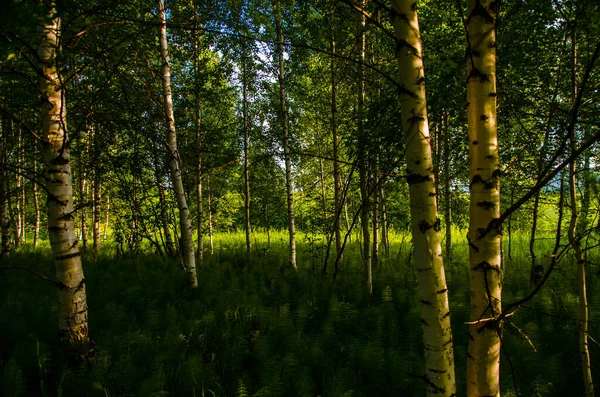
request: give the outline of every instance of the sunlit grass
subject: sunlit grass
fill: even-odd
[[[212,256],[205,236],[205,258],[198,272],[200,286],[197,291],[188,291],[186,276],[177,260],[157,257],[148,247],[138,255],[116,256],[115,242],[103,240],[101,253],[96,256],[90,248],[82,253],[88,292],[90,329],[97,344],[96,364],[91,370],[74,372],[62,364],[56,339],[56,302],[54,285],[19,270],[3,271],[0,278],[0,368],[2,395],[119,396],[123,395],[228,396],[327,396],[424,395],[424,383],[409,375],[422,371],[423,359],[419,306],[416,297],[416,273],[411,263],[410,233],[393,231],[389,256],[381,248],[379,261],[374,264],[374,296],[369,298],[363,286],[360,238],[356,232],[347,244],[336,283],[331,282],[332,271],[320,278],[327,242],[324,235],[297,233],[299,271],[295,272],[288,265],[287,231],[270,231],[271,246],[264,231],[252,233],[253,253],[248,261],[243,233],[214,233]],[[570,257],[566,257],[543,291],[511,318],[504,331],[505,351],[501,367],[503,394],[515,395],[509,359],[514,366],[521,395],[576,396],[580,387],[576,324],[572,320],[577,311],[577,289]],[[468,313],[468,250],[465,231],[454,230],[452,255],[445,260],[449,283],[459,394],[464,396]],[[528,233],[513,233],[510,260],[507,256],[508,240],[504,238],[505,302],[511,302],[529,292]],[[26,244],[3,263],[26,266],[51,278],[55,274],[47,241],[37,250]],[[589,268],[589,282],[592,337],[597,333],[600,308],[596,268]],[[553,240],[539,240],[539,260],[547,263]],[[335,249],[332,245],[329,262],[332,267]],[[537,353],[520,333],[527,334]],[[600,350],[592,345],[592,359]]]

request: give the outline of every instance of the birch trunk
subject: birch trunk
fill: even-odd
[[[365,30],[366,26],[366,18],[364,14],[361,15],[359,46],[360,56],[358,102],[358,115],[357,138],[359,147],[358,154],[359,179],[361,198],[361,222],[363,242],[362,252],[363,260],[365,285],[369,294],[372,295],[373,291],[372,282],[372,270],[369,218],[370,205],[369,192],[367,181],[367,173],[365,156],[366,148],[366,137],[364,129],[365,107],[365,69],[364,64],[365,60],[366,42]],[[362,0],[361,7],[365,8],[365,0]]]
[[[93,230],[93,248],[94,252],[98,253],[100,249],[100,233],[101,211],[101,191],[100,172],[96,169],[94,172],[93,189],[92,208]]]
[[[20,199],[20,216],[21,220],[20,227],[21,227],[20,234],[21,244],[26,244],[26,217],[25,213],[26,207],[26,186],[24,177],[19,174],[20,184],[20,189],[19,193]],[[20,159],[19,164],[25,164],[25,158],[24,145],[22,141],[21,133],[21,129],[19,126],[19,132],[18,136],[19,144],[20,156],[19,154]]]
[[[402,120],[406,149],[407,179],[409,186],[414,261],[418,274],[418,295],[420,304],[425,354],[425,373],[423,377],[427,387],[427,396],[456,396],[454,357],[447,288],[442,256],[440,228],[440,223],[435,198],[436,194],[427,116],[422,49],[417,14],[413,1],[401,0],[392,0],[394,14],[393,23],[397,40],[397,57],[400,82],[404,88],[401,94]]]
[[[500,396],[500,325],[494,318],[501,313],[501,298],[503,275],[501,252],[501,236],[500,225],[494,222],[500,217],[500,178],[496,110],[496,62],[495,3],[491,0],[469,0],[467,30],[468,43],[467,70],[468,136],[470,162],[470,226],[467,237],[469,244],[470,290],[470,320],[474,322],[483,319],[491,320],[469,325],[469,337],[467,371],[467,393],[469,397]]]
[[[332,9],[330,20],[330,26],[331,30],[330,47],[332,55],[330,58],[331,78],[331,125],[333,141],[333,160],[335,215],[334,222],[334,228],[336,247],[336,257],[339,257],[341,262],[342,245],[341,222],[342,213],[341,192],[342,185],[341,182],[341,175],[339,157],[340,137],[338,132],[337,119],[337,84],[335,70],[336,65],[335,60],[336,46],[334,32],[334,14]],[[333,270],[337,273],[337,269]]]
[[[197,193],[196,197],[197,211],[197,247],[200,266],[202,266],[204,258],[204,249],[203,226],[204,221],[203,206],[202,177],[202,149],[201,126],[201,116],[199,84],[199,67],[198,38],[195,34],[194,41],[194,75],[195,81],[194,94],[195,116],[195,123],[194,123],[196,139],[196,187]],[[198,25],[196,21],[196,28]]]
[[[208,220],[209,232],[209,236],[210,256],[214,255],[213,231],[212,212],[212,200],[210,184],[210,175],[207,175],[207,208]]]
[[[176,254],[173,241],[170,230],[167,210],[167,206],[160,168],[159,149],[157,144],[155,144],[154,149],[155,177],[159,199],[160,218],[164,236],[164,245],[165,251],[170,258],[175,258]]]
[[[80,158],[79,165],[79,195],[81,204],[85,203],[86,197],[86,181],[85,168],[83,164],[83,160]],[[86,209],[87,208],[83,207],[80,212],[80,232],[82,244],[83,249],[86,250],[88,242],[86,218]]]
[[[156,0],[160,23],[159,27],[161,56],[163,64],[162,71],[162,79],[164,95],[164,108],[168,129],[167,136],[167,140],[169,152],[172,182],[175,190],[179,212],[182,246],[182,254],[184,265],[188,273],[190,288],[197,288],[198,284],[197,281],[195,259],[190,213],[187,204],[182,180],[181,163],[176,140],[176,133],[174,116],[170,82],[170,60],[167,47],[166,24],[165,10],[163,0]]]
[[[103,240],[106,241],[107,237],[107,231],[109,224],[109,219],[110,201],[110,197],[107,191],[106,197],[105,214],[105,219],[103,231]]]
[[[39,242],[39,238],[40,216],[40,209],[38,196],[37,189],[37,183],[33,181],[32,186],[32,193],[34,204],[34,234],[33,247],[37,249]],[[38,153],[34,153],[33,166],[33,170],[35,174],[37,171],[37,162],[35,157]]]
[[[448,112],[443,111],[443,147],[444,157],[443,161],[444,167],[443,171],[444,179],[444,210],[445,232],[445,249],[446,259],[450,258],[452,247],[452,222],[451,199],[450,176],[450,159],[451,154],[449,148]]]
[[[5,258],[9,256],[11,251],[10,232],[10,219],[7,206],[7,196],[8,192],[6,186],[7,177],[5,168],[3,166],[0,170],[0,216],[2,239],[2,258]],[[3,120],[2,131],[2,149],[1,147],[2,163],[6,163],[6,124],[7,126],[6,120]]]
[[[58,283],[58,306],[59,336],[67,351],[69,356],[79,363],[90,362],[94,352],[94,344],[89,334],[87,319],[88,315],[87,309],[85,280],[76,237],[74,231],[70,155],[66,125],[66,108],[63,88],[59,79],[56,63],[56,54],[60,29],[60,20],[55,11],[54,4],[51,4],[48,14],[41,20],[39,28],[41,41],[38,51],[41,75],[40,86],[43,103],[41,107],[42,123],[43,154],[48,195],[47,203],[48,215],[48,230],[50,243],[56,266],[56,276]]]
[[[247,253],[248,257],[251,253],[251,233],[250,210],[250,194],[249,171],[249,126],[248,113],[247,90],[248,80],[247,82],[246,45],[244,42],[244,53],[242,57],[243,85],[243,123],[244,145],[244,197],[245,219],[245,230]]]
[[[276,19],[277,39],[279,71],[278,76],[280,95],[280,112],[283,134],[283,144],[285,167],[286,184],[288,211],[289,249],[289,263],[295,269],[297,269],[296,258],[295,226],[294,211],[292,168],[289,144],[289,124],[286,99],[284,62],[283,35],[281,5],[279,1],[276,1],[277,14]]]
[[[589,326],[589,311],[587,294],[586,273],[586,262],[581,244],[580,238],[577,234],[578,215],[576,169],[576,159],[569,163],[568,175],[569,179],[569,193],[570,199],[571,215],[568,232],[568,238],[574,249],[577,266],[577,275],[579,291],[579,350],[581,360],[585,397],[594,397],[594,392],[593,380],[592,378],[588,336]],[[575,120],[576,104],[576,100],[578,92],[577,79],[577,46],[576,27],[575,22],[573,22],[571,37],[571,106],[569,112],[569,116],[570,120]],[[576,143],[575,128],[568,128],[568,137],[571,152],[576,151]]]

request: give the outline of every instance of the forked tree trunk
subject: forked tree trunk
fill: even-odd
[[[425,373],[423,377],[427,387],[427,396],[456,396],[454,357],[447,288],[442,256],[440,225],[436,203],[436,195],[428,125],[421,43],[417,13],[412,0],[392,0],[394,14],[393,23],[398,44],[397,55],[400,82],[404,88],[401,96],[402,120],[406,150],[407,178],[409,186],[412,237],[414,248],[414,261],[418,274],[418,295],[420,304],[425,354]]]
[[[500,325],[495,319],[501,312],[501,298],[503,274],[501,251],[501,236],[500,225],[495,222],[500,217],[500,178],[496,110],[496,57],[495,2],[491,0],[469,0],[467,23],[468,52],[467,67],[468,139],[470,161],[470,225],[467,237],[469,245],[470,290],[470,317],[467,371],[467,393],[469,397],[492,396],[500,396]]]
[[[361,198],[361,222],[363,242],[362,247],[362,251],[364,271],[364,279],[367,290],[371,296],[373,292],[372,279],[372,268],[369,218],[370,207],[369,192],[367,180],[367,166],[365,158],[367,138],[364,129],[365,107],[365,69],[364,65],[366,48],[366,38],[365,34],[366,22],[365,14],[361,14],[360,35],[359,41],[360,61],[359,71],[358,110],[357,115],[358,119],[357,138],[359,147],[358,154],[359,179]],[[365,8],[365,0],[362,0],[361,7]]]
[[[192,236],[192,229],[189,209],[187,205],[182,179],[181,164],[176,138],[176,132],[170,82],[170,58],[168,53],[166,31],[166,20],[163,0],[156,0],[160,23],[159,27],[161,56],[163,64],[162,69],[162,78],[164,97],[164,108],[168,130],[167,135],[167,141],[170,160],[169,161],[171,172],[172,181],[175,191],[179,212],[182,246],[182,255],[184,265],[188,273],[189,282],[190,288],[197,288],[198,284],[197,281],[194,248]]]
[[[66,106],[64,100],[64,91],[59,78],[56,63],[56,54],[60,32],[60,21],[52,2],[46,15],[42,16],[39,27],[41,42],[38,51],[38,57],[40,61],[40,89],[43,100],[41,108],[42,124],[43,154],[45,166],[46,187],[48,194],[47,204],[48,212],[48,233],[56,267],[56,276],[58,283],[58,306],[59,336],[70,357],[79,363],[90,362],[94,352],[94,344],[89,335],[87,317],[86,286],[76,237],[74,233],[70,154],[66,129]]]
[[[281,7],[280,0],[276,0],[276,17],[278,64],[278,77],[280,96],[280,115],[283,133],[283,144],[285,167],[286,184],[288,211],[289,250],[289,263],[295,269],[297,269],[296,258],[295,224],[294,215],[294,210],[293,187],[291,158],[289,144],[289,123],[286,99],[284,62],[283,35]]]

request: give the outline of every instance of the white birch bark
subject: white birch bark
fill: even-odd
[[[74,232],[72,188],[69,145],[66,129],[66,111],[64,91],[60,81],[56,64],[56,53],[60,31],[60,20],[52,3],[48,12],[39,26],[41,41],[38,51],[41,72],[40,85],[43,102],[41,107],[42,123],[42,138],[44,142],[43,154],[48,195],[47,203],[49,239],[56,266],[56,275],[58,283],[58,306],[59,336],[70,356],[78,362],[88,362],[94,353],[94,345],[89,334],[87,318],[86,286],[77,239]]]
[[[164,109],[168,128],[167,135],[167,140],[170,160],[169,163],[171,170],[171,178],[175,191],[179,212],[182,245],[183,263],[188,273],[190,288],[197,288],[198,284],[197,281],[195,259],[190,212],[187,204],[182,180],[181,163],[176,140],[176,132],[170,81],[170,59],[168,51],[166,32],[166,20],[163,0],[156,0],[160,25],[159,27],[161,56],[163,64],[162,71],[162,78],[164,97]]]
[[[440,224],[436,202],[436,193],[428,123],[422,50],[417,13],[412,0],[392,0],[394,14],[393,22],[397,43],[397,57],[400,82],[403,88],[401,94],[402,120],[406,150],[406,158],[410,200],[412,237],[414,248],[413,258],[418,274],[418,296],[420,304],[425,354],[425,373],[423,377],[427,387],[427,396],[456,396],[453,346],[447,288],[442,256]]]

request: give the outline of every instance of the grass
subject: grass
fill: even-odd
[[[393,234],[390,256],[382,256],[374,269],[374,296],[364,294],[359,245],[355,242],[348,245],[337,282],[320,278],[324,241],[320,236],[298,234],[298,273],[287,267],[287,240],[285,232],[271,232],[272,247],[266,245],[266,235],[257,233],[253,242],[254,254],[247,264],[243,234],[216,233],[214,256],[208,255],[198,273],[200,288],[196,291],[187,290],[187,279],[178,262],[151,255],[114,259],[114,247],[106,243],[100,256],[83,253],[87,284],[90,328],[97,345],[96,363],[92,369],[75,371],[68,368],[58,353],[55,286],[19,270],[4,270],[0,277],[0,396],[334,396],[425,395],[424,383],[413,376],[422,373],[423,361],[419,308],[415,301],[416,275],[410,263],[410,240],[406,233]],[[522,309],[505,326],[502,365],[503,396],[515,395],[510,359],[521,396],[576,396],[582,393],[576,326],[571,317],[577,313],[575,267],[567,257],[542,293]],[[467,247],[462,233],[456,233],[453,253],[446,261],[449,282],[459,395],[465,395],[465,378],[468,307]],[[506,273],[504,299],[508,303],[528,292],[529,263],[527,238],[518,234],[512,241],[512,260],[505,259]],[[50,277],[54,272],[47,246],[37,251],[25,245],[4,263],[26,266]],[[600,316],[597,268],[589,271],[591,335],[597,335]],[[549,240],[540,240],[539,256],[549,253]],[[592,344],[592,363],[597,362],[598,345]],[[527,335],[537,352],[522,335]],[[596,380],[600,373],[593,364]]]

